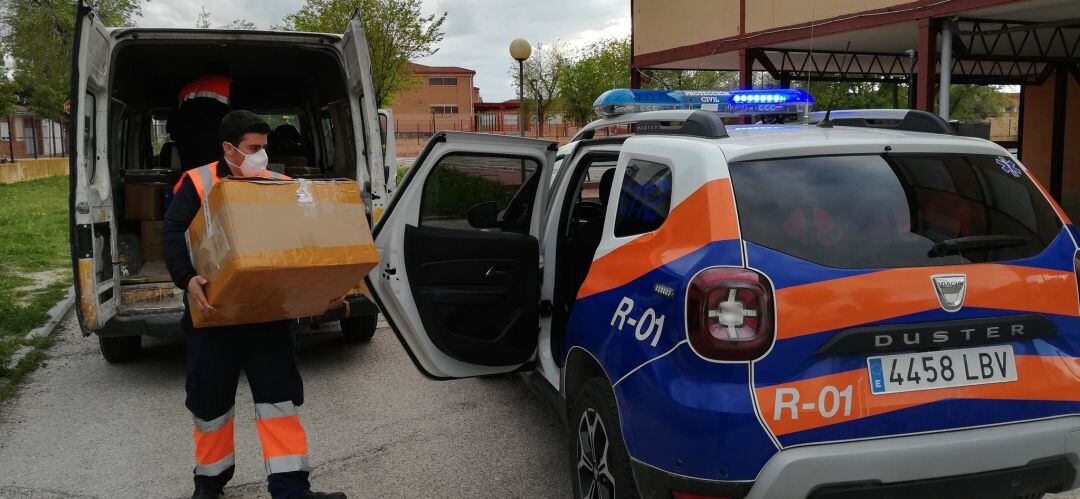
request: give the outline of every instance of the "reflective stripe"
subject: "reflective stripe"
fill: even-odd
[[[209,98],[214,99],[224,104],[229,104],[229,98],[212,91],[203,91],[191,92],[192,93],[185,94],[181,100],[181,102],[192,99],[197,98]]]
[[[256,415],[258,419],[267,419],[294,416],[298,415],[295,405],[290,401],[276,403],[259,403],[255,405]]]
[[[294,472],[295,471],[310,471],[307,455],[288,455],[267,459],[265,465],[267,474]]]
[[[217,162],[213,163],[189,170],[182,175],[180,179],[174,187],[174,195],[178,192],[182,184],[185,177],[190,178],[201,202],[219,180],[216,170]]]
[[[220,428],[212,432],[201,432],[197,427],[193,429],[193,437],[195,445],[195,462],[200,465],[211,465],[234,453],[234,428],[233,419],[229,419]]]
[[[257,419],[256,424],[263,452],[264,460],[287,455],[307,455],[306,435],[298,417],[294,416],[267,419]]]
[[[234,408],[230,408],[226,413],[219,417],[209,421],[206,421],[193,416],[195,428],[202,433],[212,433],[224,427],[229,421],[233,419],[234,413]]]
[[[230,467],[235,465],[235,454],[229,454],[228,456],[216,462],[206,465],[196,464],[195,469],[195,474],[205,476],[218,476]]]
[[[211,98],[219,101],[225,104],[229,104],[231,79],[227,77],[218,75],[207,75],[190,82],[182,88],[178,95],[178,100],[182,103],[187,100],[195,98]]]

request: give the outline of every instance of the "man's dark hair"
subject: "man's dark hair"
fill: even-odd
[[[271,130],[269,125],[259,116],[249,111],[243,110],[237,110],[229,113],[222,119],[219,129],[219,134],[222,141],[226,141],[235,146],[239,144],[244,135],[248,133],[269,134]]]

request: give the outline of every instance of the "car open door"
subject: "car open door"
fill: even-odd
[[[371,76],[371,66],[368,45],[362,24],[358,17],[354,17],[349,23],[340,42],[349,93],[353,127],[357,161],[357,179],[360,183],[365,200],[370,202],[370,213],[375,218],[384,211],[388,198],[386,192],[383,157],[379,127],[379,119]]]
[[[71,119],[74,129],[71,139],[69,210],[70,214],[72,261],[80,324],[86,330],[99,330],[116,314],[120,299],[117,285],[119,272],[116,249],[117,229],[108,156],[109,61],[114,41],[94,11],[80,3],[77,12],[73,52],[73,71],[71,85]]]
[[[538,310],[541,262],[537,237],[555,151],[555,143],[524,138],[441,131],[432,138],[402,182],[388,209],[373,233],[381,258],[380,266],[368,275],[367,282],[385,316],[420,369],[435,378],[455,378],[514,371],[533,359],[537,345],[539,319]]]

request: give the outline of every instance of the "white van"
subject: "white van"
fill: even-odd
[[[141,185],[161,194],[152,207],[163,212],[182,172],[176,150],[166,131],[171,116],[175,116],[179,89],[198,76],[209,62],[226,66],[232,80],[232,108],[250,110],[266,117],[271,124],[290,124],[300,135],[299,144],[290,141],[290,158],[275,157],[273,137],[269,148],[271,167],[295,178],[350,178],[359,181],[371,222],[381,215],[395,177],[392,130],[380,131],[381,125],[392,126],[392,116],[375,108],[367,43],[360,21],[353,19],[344,35],[286,32],[194,29],[106,28],[92,9],[80,6],[76,21],[71,92],[72,135],[70,170],[70,236],[78,318],[84,334],[97,334],[103,356],[110,362],[128,361],[139,354],[142,336],[178,335],[183,292],[174,285],[157,250],[153,224],[125,217],[125,188]],[[378,310],[360,285],[345,306],[321,316],[300,321],[311,327],[339,320],[344,336],[363,342],[374,332]]]

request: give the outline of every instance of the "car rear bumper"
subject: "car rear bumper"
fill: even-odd
[[[783,450],[770,459],[755,481],[720,481],[680,476],[632,459],[634,475],[642,498],[670,498],[672,490],[707,497],[846,499],[890,497],[956,497],[1009,498],[1080,488],[1080,415],[1051,419],[974,429],[842,443],[812,445]]]
[[[845,498],[888,493],[898,497],[916,494],[926,486],[940,488],[958,486],[982,487],[994,484],[981,493],[965,494],[975,497],[1011,497],[1046,491],[1067,490],[1080,486],[1080,415],[975,429],[792,448],[777,453],[766,465],[750,490],[747,498],[798,497]]]

